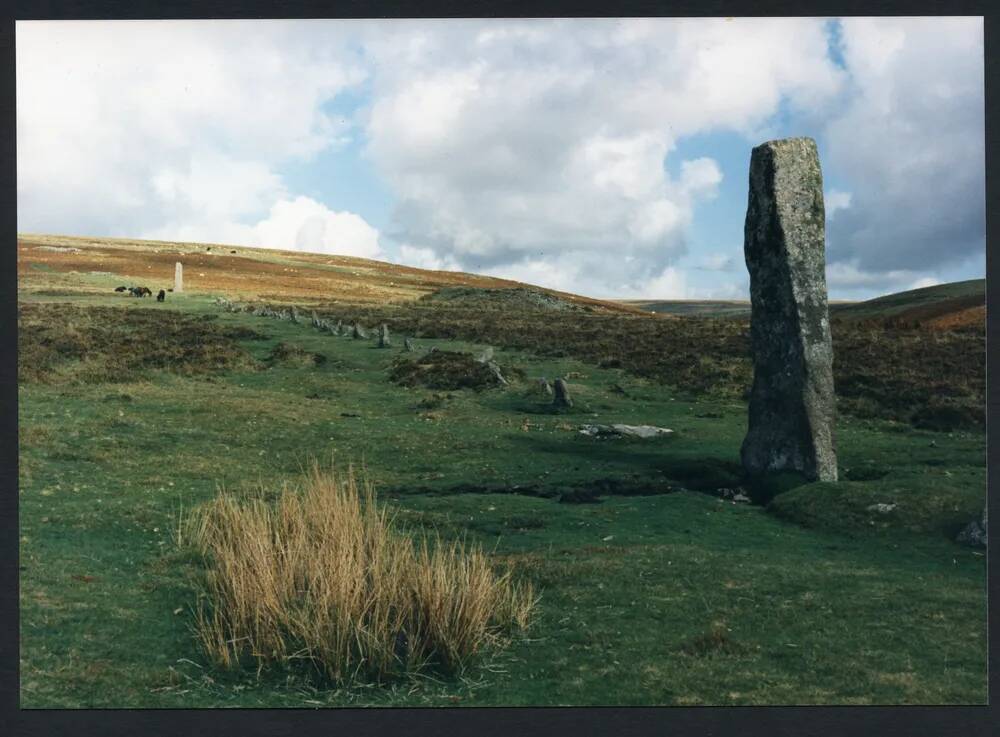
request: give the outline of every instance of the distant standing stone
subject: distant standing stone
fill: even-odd
[[[568,408],[574,406],[569,393],[567,385],[562,378],[558,378],[554,381],[553,388],[554,393],[553,404],[557,407],[563,407]]]
[[[500,367],[495,361],[490,360],[485,364],[497,381],[503,386],[507,386],[508,382],[502,374]]]
[[[315,310],[312,310],[311,315],[311,322],[313,327],[318,328],[322,328],[323,324]]]
[[[290,320],[297,325],[300,321],[298,310],[294,305],[290,309]]]
[[[183,267],[181,262],[175,262],[175,268],[174,293],[179,293],[183,292]]]
[[[492,347],[487,347],[478,358],[478,362],[486,364],[492,361],[493,357],[494,351]]]
[[[378,335],[378,348],[386,348],[390,347],[391,343],[389,334],[389,330],[386,324],[380,324]]]
[[[412,352],[416,349],[410,337],[404,337],[404,350],[407,352]]]
[[[741,449],[742,466],[753,476],[771,471],[795,470],[814,480],[837,481],[837,465],[834,436],[835,402],[832,369],[833,360],[825,276],[825,220],[821,171],[815,142],[809,138],[793,138],[767,142],[753,149],[750,166],[748,207],[745,225],[745,258],[750,276],[751,307],[751,345],[755,375],[750,397],[748,430]]]
[[[351,334],[352,338],[359,339],[367,338],[367,335],[365,331],[358,323],[354,323]]]
[[[553,389],[551,385],[546,378],[543,377],[538,380],[538,388],[541,393],[550,397],[553,396]]]

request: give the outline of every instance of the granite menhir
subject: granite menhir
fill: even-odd
[[[750,395],[748,431],[741,449],[742,464],[750,475],[794,469],[812,480],[837,481],[837,468],[834,433],[835,401],[832,367],[833,360],[825,276],[825,219],[822,176],[815,142],[809,138],[791,138],[763,143],[752,150],[749,179],[749,198],[745,226],[745,258],[750,277],[751,307],[751,344],[755,377]]]

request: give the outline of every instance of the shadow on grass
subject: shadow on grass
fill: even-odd
[[[576,455],[594,461],[622,466],[622,473],[632,477],[641,476],[661,478],[669,485],[697,491],[711,491],[739,486],[745,482],[743,470],[737,461],[711,456],[693,457],[670,452],[671,438],[644,440],[624,438],[611,440],[579,439],[578,443],[530,437],[517,437],[514,441],[530,447],[532,452]]]

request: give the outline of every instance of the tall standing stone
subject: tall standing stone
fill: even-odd
[[[750,166],[748,207],[745,225],[745,259],[749,271],[752,313],[750,329],[754,376],[749,405],[748,431],[741,449],[742,466],[752,475],[792,469],[814,480],[837,481],[837,467],[834,437],[835,401],[832,368],[833,361],[825,276],[825,218],[821,171],[815,142],[809,138],[793,138],[767,142],[753,149]]]
[[[181,262],[175,262],[175,268],[174,287],[173,289],[174,293],[179,293],[183,292],[183,267]]]
[[[379,328],[378,333],[378,348],[388,348],[391,344],[389,330],[386,324],[382,323]]]

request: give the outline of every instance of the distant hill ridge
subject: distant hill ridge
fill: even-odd
[[[953,325],[955,318],[961,318],[960,323],[985,318],[985,278],[936,285],[887,295],[862,302],[833,307],[834,316],[847,319],[881,319],[892,318],[903,321],[927,324]]]
[[[128,282],[165,288],[173,284],[174,262],[183,261],[186,291],[223,294],[236,297],[321,303],[332,300],[356,303],[406,302],[423,297],[440,303],[472,303],[482,308],[516,306],[555,309],[594,309],[628,313],[651,312],[665,315],[746,318],[751,313],[748,300],[601,300],[477,274],[423,269],[357,257],[219,244],[21,233],[17,237],[19,289],[101,294],[116,285]],[[856,303],[830,302],[834,318],[853,320],[890,320],[945,329],[985,323],[985,279],[973,279],[900,292]]]
[[[947,328],[979,323],[985,321],[985,279],[972,279],[899,292],[860,302],[847,302],[831,301],[830,310],[834,318],[852,320],[881,320],[890,319],[907,323],[916,323],[932,327]],[[750,301],[725,300],[622,300],[623,304],[653,312],[678,315],[713,317],[750,317]]]

